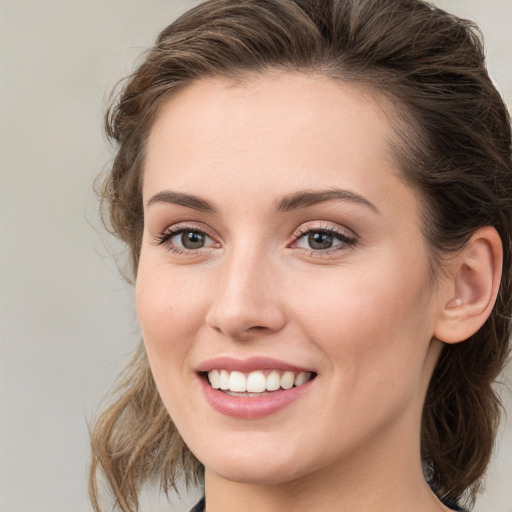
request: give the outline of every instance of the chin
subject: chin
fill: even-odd
[[[221,454],[218,450],[200,459],[207,471],[214,473],[226,480],[240,483],[258,485],[269,485],[289,482],[297,479],[304,475],[304,459],[300,453],[288,453],[282,449],[278,450],[269,446],[267,450],[261,446],[257,450],[257,445],[253,444],[253,450],[223,450]]]
[[[215,464],[211,466],[207,466],[207,471],[212,471],[224,479],[232,482],[255,485],[271,485],[287,483],[296,480],[302,476],[301,471],[293,464],[280,465],[274,464],[269,465],[267,460],[261,458],[255,463],[237,460],[237,461],[224,460],[221,464]]]

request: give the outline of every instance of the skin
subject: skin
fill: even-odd
[[[453,291],[453,281],[441,278],[434,287],[427,263],[427,249],[421,233],[418,196],[401,178],[388,145],[393,133],[380,104],[351,86],[324,77],[289,73],[253,77],[237,84],[224,79],[201,80],[176,93],[162,108],[149,137],[143,185],[145,224],[136,289],[138,315],[155,381],[168,411],[188,446],[206,468],[205,486],[208,512],[313,510],[388,511],[448,511],[431,493],[421,471],[419,440],[421,412],[428,383],[442,346],[434,337]],[[254,356],[272,357],[313,371],[318,374],[307,392],[289,406],[267,417],[250,420],[224,416],[206,402],[196,369],[202,362],[220,355],[244,359]],[[352,192],[370,203],[338,198],[281,212],[274,207],[285,196],[302,191],[326,191],[334,188]],[[180,235],[159,245],[158,240],[173,226],[207,233],[205,247],[176,252]],[[335,239],[333,249],[312,250],[303,231],[336,230],[356,243]],[[215,206],[215,213],[158,199],[158,194],[168,191],[199,196]]]

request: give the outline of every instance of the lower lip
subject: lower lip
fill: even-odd
[[[203,391],[208,402],[215,410],[227,416],[246,419],[255,419],[260,418],[274,414],[283,409],[298,399],[310,389],[311,383],[316,379],[311,379],[303,385],[286,390],[280,390],[272,392],[256,397],[232,396],[221,391],[213,388],[202,378],[200,378]]]

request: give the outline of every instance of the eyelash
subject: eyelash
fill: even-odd
[[[357,240],[356,236],[352,236],[341,230],[334,228],[333,226],[304,224],[293,235],[293,241],[286,247],[292,247],[308,234],[313,233],[319,233],[331,236],[341,243],[331,248],[320,250],[302,248],[309,256],[322,257],[330,254],[334,252],[342,251],[353,248],[357,244]],[[195,226],[181,225],[167,229],[162,233],[154,238],[155,245],[163,246],[170,252],[180,255],[191,256],[196,254],[201,249],[208,249],[211,247],[202,247],[196,250],[192,249],[184,249],[171,244],[170,240],[177,235],[189,232],[197,233],[205,236],[215,241],[213,236],[203,228],[199,228]]]
[[[154,240],[155,244],[159,246],[164,246],[165,249],[175,254],[189,256],[194,255],[198,251],[191,249],[184,249],[176,246],[170,243],[170,240],[177,235],[190,232],[201,234],[213,240],[213,237],[203,228],[198,228],[197,226],[180,225],[168,228],[162,233],[156,236]],[[210,247],[206,247],[207,250]]]
[[[355,235],[349,235],[346,232],[331,225],[312,225],[307,223],[307,224],[300,226],[298,230],[293,235],[293,241],[289,246],[296,244],[304,237],[311,233],[319,233],[331,236],[340,242],[339,244],[331,248],[320,250],[308,249],[302,248],[303,251],[306,251],[309,256],[318,257],[323,257],[331,255],[333,253],[343,251],[354,248],[357,243],[357,239]]]

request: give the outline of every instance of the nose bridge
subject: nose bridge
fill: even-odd
[[[208,324],[215,329],[234,339],[241,339],[253,336],[257,333],[274,332],[280,329],[284,324],[285,320],[276,285],[274,281],[275,270],[272,259],[264,249],[256,247],[254,243],[246,243],[240,242],[229,251],[221,265],[219,278],[215,295],[206,319]]]

